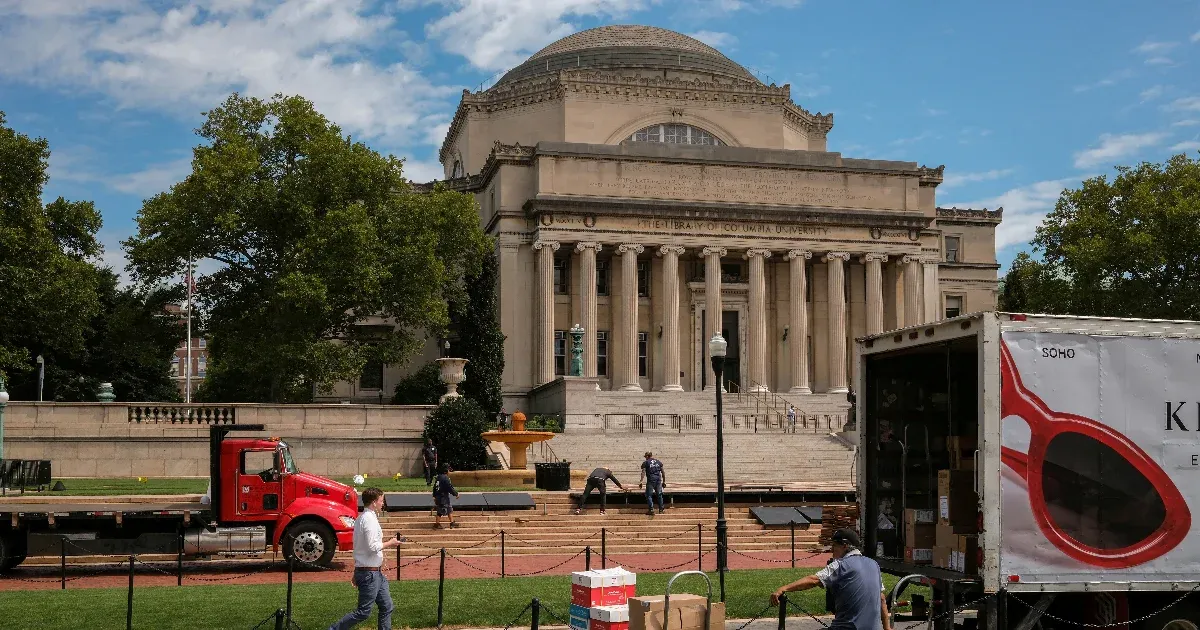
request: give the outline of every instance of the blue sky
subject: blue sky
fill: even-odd
[[[343,129],[382,151],[406,157],[411,178],[425,181],[441,174],[435,155],[463,88],[473,89],[558,38],[578,30],[611,23],[642,23],[678,30],[708,42],[773,83],[791,83],[793,99],[805,109],[836,114],[828,149],[853,157],[909,160],[948,167],[938,196],[939,206],[1005,207],[1005,221],[997,233],[1002,265],[1022,250],[1061,189],[1120,164],[1163,160],[1175,153],[1200,151],[1200,4],[1193,1],[930,2],[786,0],[0,0],[0,107],[17,130],[50,139],[53,155],[47,196],[94,200],[103,213],[107,263],[124,267],[119,241],[133,233],[140,202],[184,177],[202,113],[233,91],[263,96],[279,92],[306,96]]]

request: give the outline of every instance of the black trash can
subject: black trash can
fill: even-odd
[[[570,462],[547,462],[545,463],[535,463],[535,486],[539,489],[549,491],[570,491]]]

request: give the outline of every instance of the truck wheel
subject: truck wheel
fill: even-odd
[[[1145,621],[1141,625],[1142,630],[1200,630],[1200,607],[1188,602],[1181,602]]]
[[[26,558],[26,542],[23,535],[19,532],[5,535],[0,535],[0,571],[7,571],[21,564]]]
[[[336,549],[336,539],[332,530],[325,524],[312,521],[304,521],[288,528],[283,538],[285,557],[293,559],[298,563],[310,565],[328,566],[332,560]]]

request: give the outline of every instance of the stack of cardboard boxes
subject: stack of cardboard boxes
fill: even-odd
[[[636,574],[620,568],[576,572],[572,574],[572,592],[569,623],[572,630],[663,630],[666,626],[671,630],[720,630],[724,628],[724,603],[713,603],[709,625],[705,627],[705,619],[708,602],[706,597],[687,594],[672,595],[669,625],[665,619],[665,596],[652,596],[636,597]]]
[[[952,435],[947,441],[952,469],[938,471],[938,498],[932,562],[933,566],[975,575],[978,571],[978,499],[975,489],[975,439]]]

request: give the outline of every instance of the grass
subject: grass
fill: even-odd
[[[66,490],[59,492],[46,491],[32,494],[65,496],[157,495],[201,494],[206,491],[208,480],[204,478],[148,478],[144,481],[131,478],[81,478],[55,479],[64,483]],[[425,484],[423,478],[368,477],[364,486],[376,486],[387,492],[414,492],[427,493],[431,491]],[[480,487],[462,486],[457,489],[461,492],[480,492],[519,491],[530,492],[530,487]],[[353,486],[353,477],[333,477],[338,481]]]
[[[133,627],[157,629],[250,628],[285,604],[286,585],[216,585],[203,586],[135,588]],[[536,596],[552,612],[565,619],[569,609],[570,580],[568,576],[446,580],[443,620],[446,626],[505,627]],[[0,619],[7,630],[77,628],[83,619],[91,629],[124,628],[126,613],[126,588],[0,592]],[[813,569],[732,570],[726,577],[727,619],[750,618],[763,611],[774,588],[812,573]],[[293,618],[303,628],[326,628],[356,605],[356,591],[347,581],[329,583],[297,583],[294,588]],[[437,584],[436,580],[391,582],[391,590],[396,609],[392,620],[396,628],[428,628],[437,626]],[[639,574],[638,594],[662,594],[671,573]],[[815,614],[824,613],[824,591],[816,589],[790,595],[804,609]],[[674,592],[703,593],[702,581],[694,576],[677,580]],[[541,618],[545,625],[560,625],[545,610]],[[358,628],[375,628],[374,616]],[[710,574],[715,594],[719,589],[716,574]],[[528,613],[516,627],[528,627]],[[890,589],[896,579],[885,575]]]

